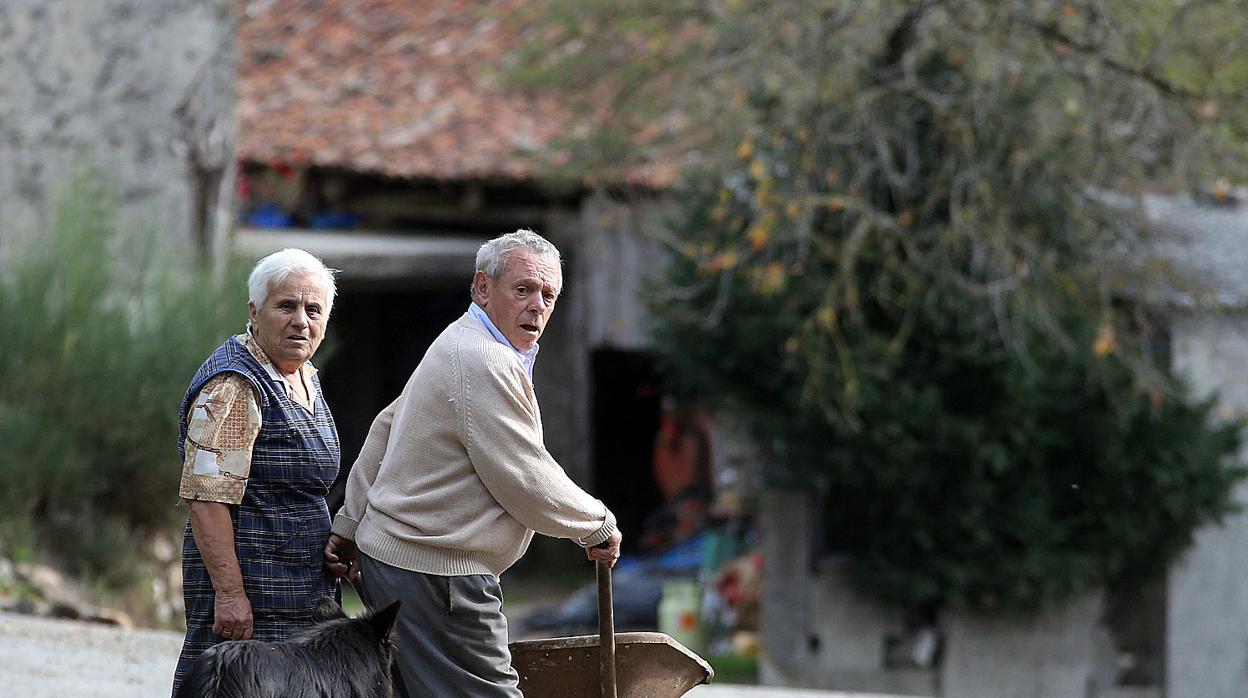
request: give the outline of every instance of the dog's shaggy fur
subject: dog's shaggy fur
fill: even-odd
[[[285,642],[241,641],[225,642],[212,647],[192,663],[175,698],[392,698],[390,667],[393,650],[389,637],[400,605],[398,601],[380,611],[348,619],[334,601],[325,601],[316,609],[317,624],[302,634]]]

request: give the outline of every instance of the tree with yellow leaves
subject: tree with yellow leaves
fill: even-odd
[[[1182,191],[1244,170],[1248,16],[1235,1],[1019,0],[634,2],[544,1],[526,21],[544,27],[545,51],[521,63],[538,82],[582,88],[595,133],[575,144],[597,179],[637,164],[669,157],[692,164],[673,202],[668,273],[652,300],[658,346],[674,382],[692,398],[709,401],[744,423],[769,460],[769,479],[814,489],[824,501],[828,550],[850,555],[852,573],[868,591],[908,607],[1034,608],[1163,570],[1188,543],[1194,530],[1230,510],[1230,488],[1244,473],[1235,461],[1238,424],[1212,424],[1209,404],[1192,401],[1151,348],[1148,298],[1123,298],[1124,288],[1144,288],[1121,260],[1146,234],[1147,226],[1128,202],[1148,191]]]

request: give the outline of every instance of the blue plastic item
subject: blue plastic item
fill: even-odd
[[[361,216],[357,214],[344,212],[325,212],[314,215],[311,220],[311,228],[321,230],[350,229],[356,227],[362,220]]]
[[[294,223],[293,217],[281,209],[277,203],[263,203],[256,206],[247,217],[247,223],[250,227],[261,228],[291,228]]]

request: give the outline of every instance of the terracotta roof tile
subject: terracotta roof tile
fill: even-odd
[[[441,179],[533,179],[543,158],[567,158],[551,144],[571,123],[571,115],[554,97],[512,89],[491,77],[518,40],[498,18],[498,11],[522,6],[523,0],[275,0],[250,2],[238,27],[239,93],[239,156],[245,160],[334,166],[395,176]],[[660,186],[670,179],[661,168],[651,168],[627,179]]]

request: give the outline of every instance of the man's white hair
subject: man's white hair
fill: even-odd
[[[335,275],[336,271],[326,266],[320,259],[301,249],[287,248],[269,255],[257,262],[248,279],[249,301],[258,308],[262,308],[271,289],[281,284],[292,274],[308,273],[317,278],[326,295],[324,312],[327,319],[330,314],[336,293]]]
[[[529,250],[541,255],[548,255],[554,258],[557,265],[562,266],[562,259],[559,250],[550,242],[532,230],[526,229],[519,229],[514,232],[501,235],[492,239],[481,245],[477,252],[475,262],[475,271],[483,272],[491,278],[497,280],[502,275],[513,252],[520,249]],[[471,290],[475,299],[475,285]]]

